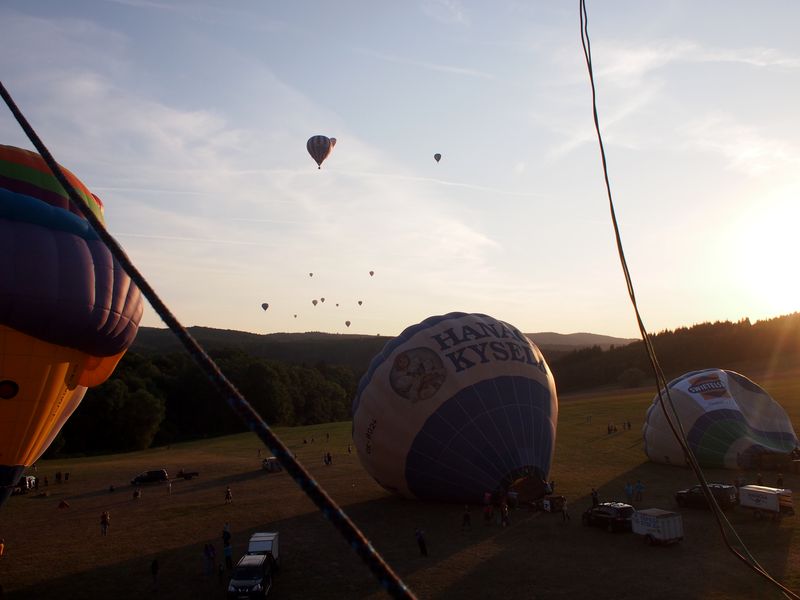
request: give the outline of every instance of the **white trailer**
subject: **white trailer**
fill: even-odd
[[[632,530],[634,534],[642,535],[648,545],[659,544],[672,544],[683,540],[684,533],[681,513],[654,508],[635,511],[632,518]]]
[[[279,532],[259,532],[251,535],[248,545],[247,554],[260,554],[270,556],[276,568],[280,568],[279,545]]]
[[[767,514],[775,518],[780,518],[786,515],[794,515],[792,490],[783,488],[773,488],[765,486],[753,485],[746,485],[739,488],[739,505],[753,511],[755,518],[761,518]]]

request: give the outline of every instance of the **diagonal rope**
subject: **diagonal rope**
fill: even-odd
[[[395,598],[414,599],[415,595],[385,561],[361,531],[297,460],[202,348],[171,312],[100,221],[94,214],[64,175],[58,164],[15,103],[5,86],[0,81],[0,93],[17,121],[59,182],[67,192],[72,202],[90,223],[111,253],[138,287],[164,322],[169,327],[231,408],[256,435],[261,439],[299,486],[340,533],[365,563],[384,589]]]
[[[636,319],[656,380],[660,406],[670,427],[700,483],[702,490],[715,516],[725,544],[730,551],[750,568],[777,588],[787,597],[800,600],[800,595],[786,587],[770,575],[751,554],[719,506],[709,488],[704,473],[688,443],[685,432],[673,403],[666,378],[659,363],[649,335],[640,314],[630,273],[628,269],[620,234],[612,197],[605,151],[599,124],[590,43],[588,32],[588,17],[584,0],[579,0],[581,39],[591,87],[593,116],[601,157],[603,173],[618,252],[629,296],[634,309]],[[735,548],[728,537],[730,533],[738,543],[741,548]]]

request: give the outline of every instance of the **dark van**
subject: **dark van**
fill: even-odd
[[[131,485],[139,485],[147,483],[159,483],[168,481],[169,478],[166,469],[159,469],[157,470],[152,470],[141,473],[131,480]]]
[[[248,554],[241,558],[234,569],[228,588],[228,600],[266,598],[272,586],[272,576],[269,557],[265,555]]]

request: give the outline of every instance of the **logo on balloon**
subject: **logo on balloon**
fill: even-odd
[[[717,375],[703,376],[690,380],[689,392],[695,394],[700,394],[705,400],[711,400],[723,397],[730,397],[727,388]]]
[[[446,377],[446,371],[440,356],[429,348],[417,347],[402,352],[395,357],[389,376],[392,389],[400,396],[413,402],[426,400],[434,396],[443,384]]]

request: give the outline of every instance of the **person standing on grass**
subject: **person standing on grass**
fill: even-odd
[[[566,498],[564,498],[562,505],[561,514],[562,512],[562,522],[566,522],[570,520],[570,516],[568,512],[568,507]]]
[[[5,543],[3,538],[0,538],[0,559],[2,559],[4,555],[5,551]]]
[[[593,487],[591,491],[591,495],[592,503],[593,507],[597,507],[599,504],[599,498],[597,490]]]
[[[229,546],[231,542],[231,537],[230,526],[228,522],[224,524],[222,536],[224,546]]]
[[[153,559],[150,566],[151,576],[152,574],[153,590],[156,591],[157,589],[158,578],[159,568],[160,570],[158,559]]]
[[[225,503],[227,504],[231,504],[232,502],[232,492],[229,486],[226,487],[225,499]]]
[[[462,532],[465,528],[469,528],[471,531],[471,516],[470,509],[469,505],[465,505],[463,514],[462,519],[462,527],[461,525]]]
[[[633,500],[634,494],[634,490],[633,485],[631,482],[627,482],[624,487],[624,489],[627,501],[630,504]]]
[[[417,528],[415,532],[415,536],[419,547],[421,556],[428,556],[427,547],[424,531],[420,528]]]
[[[101,536],[107,536],[110,525],[110,515],[109,511],[103,511],[101,515],[100,526],[101,524]]]
[[[232,553],[232,545],[228,544],[224,546],[223,552],[225,559],[226,568],[229,570],[233,570]]]
[[[643,492],[645,487],[641,480],[637,480],[637,482],[634,487],[635,497],[635,501],[640,502],[643,500]]]

